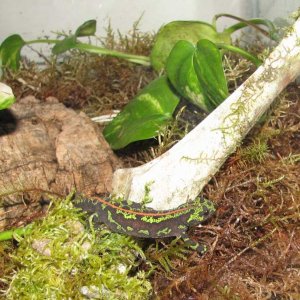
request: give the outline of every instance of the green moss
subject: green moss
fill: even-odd
[[[147,299],[151,292],[151,286],[145,273],[141,271],[133,273],[133,268],[137,268],[137,255],[144,257],[143,252],[131,238],[115,233],[111,233],[103,227],[95,231],[92,227],[89,231],[83,227],[83,215],[74,209],[69,198],[62,201],[55,200],[46,218],[33,224],[31,232],[25,234],[24,238],[18,237],[20,247],[12,254],[12,259],[18,267],[12,277],[8,288],[5,293],[6,299],[83,299],[87,298],[100,299]]]
[[[166,245],[161,240],[163,247],[161,247],[159,242],[160,241],[156,240],[156,244],[152,244],[148,247],[146,251],[147,259],[151,261],[155,267],[162,269],[167,273],[171,274],[173,269],[174,270],[176,266],[172,262],[176,259],[186,260],[191,250],[187,244],[183,242],[182,238],[176,238]]]
[[[229,286],[226,285],[222,287],[221,286],[217,286],[217,288],[221,294],[224,298],[223,299],[239,300],[242,299],[238,296],[240,295],[235,294]]]
[[[151,186],[154,182],[155,181],[151,181],[147,183],[144,187],[144,196],[141,202],[141,206],[144,208],[145,208],[147,204],[151,203],[153,200],[150,194],[151,190]]]
[[[241,153],[243,158],[250,161],[254,163],[260,163],[264,161],[268,155],[269,154],[269,150],[267,142],[268,141],[256,139],[250,146],[249,146],[242,149]]]

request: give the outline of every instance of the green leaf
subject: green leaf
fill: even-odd
[[[202,109],[208,112],[208,108],[206,107],[201,88],[197,75],[194,68],[193,59],[194,54],[196,50],[192,43],[182,40],[176,43],[171,52],[167,60],[166,67],[166,72],[169,79],[174,87],[180,95]]]
[[[169,122],[176,107],[179,102],[179,98],[172,90],[166,77],[163,76],[153,81],[147,86],[125,107],[123,111],[116,116],[105,128],[103,132],[104,136],[110,145],[112,149],[119,149],[124,147],[130,143],[135,141],[148,139],[157,136],[158,132]]]
[[[0,47],[0,60],[2,61],[2,65],[6,67],[8,67],[14,70],[18,70],[20,66],[21,50],[22,48],[26,43],[19,34],[15,34],[6,38],[2,43]]]
[[[0,110],[1,110],[5,109],[9,107],[15,102],[15,98],[14,96],[11,88],[3,83],[0,82]]]
[[[52,49],[52,53],[56,55],[61,54],[69,50],[74,48],[76,45],[76,37],[75,35],[72,35],[68,36],[61,41],[56,43],[54,47]]]
[[[76,47],[77,44],[78,46],[77,37],[90,36],[95,34],[96,28],[96,20],[90,20],[83,23],[83,24],[78,27],[74,35],[70,35],[66,37],[61,41],[57,42],[53,48],[52,49],[52,53],[56,55],[61,54]]]
[[[211,111],[215,108],[221,103],[228,97],[228,91],[227,84],[222,65],[222,60],[221,55],[216,45],[210,41],[204,39],[197,42],[197,49],[194,55],[194,65],[196,73],[202,89],[205,101],[207,108]]]
[[[202,40],[197,44],[197,48],[193,46],[190,42],[184,41],[180,41],[176,43],[167,60],[166,67],[166,72],[169,79],[174,87],[181,96],[207,112],[210,112],[224,100],[228,93],[226,79],[223,72],[221,56],[217,47],[212,43],[207,40]],[[198,73],[196,73],[194,64],[195,56],[197,56],[199,61],[201,61]]]
[[[200,39],[207,39],[213,42],[218,43],[224,43],[231,44],[230,35],[228,32],[218,33],[215,28],[211,25],[207,23],[198,21],[175,21],[167,24],[160,29],[156,36],[155,42],[150,56],[152,66],[155,70],[159,71],[164,68],[168,56],[171,50],[174,46],[179,40],[185,40],[190,42],[195,45]]]
[[[88,20],[78,27],[75,33],[76,38],[77,37],[90,36],[95,34],[96,30],[96,20]]]

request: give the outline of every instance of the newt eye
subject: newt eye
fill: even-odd
[[[203,215],[204,217],[208,217],[211,213],[213,211],[209,210],[211,209],[206,206],[204,206],[203,209]]]

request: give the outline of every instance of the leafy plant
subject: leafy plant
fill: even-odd
[[[52,53],[57,55],[65,52],[73,48],[75,48],[77,43],[78,43],[77,39],[78,37],[82,37],[91,36],[95,34],[96,30],[96,20],[89,20],[84,23],[78,27],[74,34],[72,34],[66,37],[61,41],[57,42],[53,48],[52,49]]]
[[[14,96],[11,88],[5,84],[0,82],[0,110],[1,110],[5,109],[9,107],[15,102],[15,98]]]
[[[173,48],[178,41],[183,40],[187,41],[195,45],[200,39],[206,39],[216,44],[221,45],[223,44],[231,47],[231,35],[236,31],[247,26],[253,27],[263,34],[268,36],[273,39],[277,40],[276,30],[272,22],[265,19],[257,19],[247,20],[228,14],[218,14],[213,19],[212,24],[200,21],[174,21],[167,24],[162,27],[157,34],[154,45],[151,52],[150,58],[152,67],[158,71],[162,70],[165,66],[170,53]],[[217,32],[216,23],[217,19],[224,16],[238,20],[239,22],[221,32]],[[267,27],[269,31],[266,31],[256,25],[263,25]],[[232,49],[238,50],[240,48],[233,47]]]
[[[231,35],[236,31],[246,26],[251,26],[259,31],[275,40],[277,38],[275,29],[273,23],[265,19],[260,19],[244,20],[235,16],[227,14],[218,14],[213,19],[212,24],[200,21],[175,21],[167,24],[161,28],[157,35],[150,57],[130,54],[108,49],[85,43],[80,42],[77,38],[84,37],[89,37],[94,35],[96,31],[96,20],[89,20],[85,22],[77,28],[74,34],[66,35],[63,40],[57,39],[40,39],[25,41],[19,34],[14,34],[6,38],[0,46],[0,64],[13,70],[18,70],[20,65],[21,51],[24,46],[32,44],[40,43],[55,44],[51,52],[55,55],[61,54],[72,49],[77,49],[81,51],[98,54],[114,56],[139,64],[147,66],[152,65],[153,68],[159,71],[164,68],[168,56],[174,45],[180,40],[185,40],[190,42],[195,45],[200,39],[207,39],[217,44],[223,44],[227,47],[231,46]],[[218,32],[216,28],[216,22],[218,18],[223,16],[229,17],[239,21],[238,23],[226,29],[222,32]],[[269,32],[266,31],[257,26],[257,24],[264,25],[268,28]]]
[[[167,24],[160,29],[156,36],[155,42],[150,55],[151,63],[154,69],[158,71],[164,68],[169,55],[171,51],[175,45],[178,41],[183,40],[189,42],[194,45],[201,39],[207,39],[215,43],[231,43],[229,34],[218,33],[215,28],[211,25],[207,23],[200,21],[174,21]]]
[[[12,69],[13,70],[18,70],[20,66],[21,52],[22,47],[27,44],[26,43],[22,38],[20,35],[16,34],[10,36],[4,40],[0,47],[0,58],[1,66],[6,66]]]
[[[176,107],[179,101],[177,94],[173,90],[173,86],[177,93],[201,108],[207,112],[209,112],[216,108],[228,95],[227,84],[223,69],[221,55],[216,45],[209,40],[203,39],[197,43],[196,47],[189,42],[185,41],[179,41],[172,50],[168,58],[166,68],[167,78],[163,76],[151,83],[140,92],[124,109],[121,113],[108,124],[103,133],[110,146],[114,149],[120,149],[132,142],[147,139],[157,136],[169,122]]]
[[[222,63],[222,59],[218,49],[215,44],[205,39],[198,41],[196,48],[189,41],[180,41],[176,43],[167,60],[166,71],[169,79],[179,94],[207,112],[211,111],[215,108],[228,96],[228,92],[226,80],[223,70]]]
[[[179,98],[172,90],[165,75],[152,82],[147,86],[125,107],[123,111],[114,118],[113,121],[106,126],[103,133],[110,146],[114,149],[119,149],[124,147],[134,141],[148,139],[156,136],[161,129],[169,122],[175,109],[179,102]]]
[[[191,43],[184,41],[179,41],[175,46],[168,59],[167,68],[167,76],[179,94],[193,102],[206,111],[211,111],[227,97],[228,93],[226,81],[222,66],[222,60],[219,51],[213,43],[207,40],[202,40],[198,42],[196,49]],[[152,82],[147,86],[125,107],[123,111],[106,126],[103,132],[104,136],[109,143],[112,149],[120,149],[132,142],[152,138],[158,135],[161,130],[168,124],[176,107],[179,102],[179,97],[174,93],[170,84],[166,76],[162,76]]]
[[[203,94],[207,109],[203,109],[209,112],[216,108],[224,99],[228,97],[228,91],[227,84],[222,65],[222,59],[219,51],[215,44],[207,40],[200,40],[197,44],[197,51],[195,52],[194,63],[195,69]]]
[[[219,49],[236,52],[253,62],[257,66],[261,65],[261,61],[249,53],[237,47],[231,46],[230,35],[237,30],[248,25],[253,25],[256,29],[256,24],[263,24],[273,31],[272,23],[262,19],[257,19],[249,21],[242,21],[219,34],[216,30],[216,24],[212,25],[202,22],[176,21],[168,24],[161,29],[158,34],[153,48],[151,54],[151,62],[153,67],[158,70],[165,68],[167,77],[172,86],[169,90],[172,94],[172,88],[174,88],[178,94],[209,113],[219,105],[228,95],[228,91],[227,84],[222,65],[222,54]],[[167,111],[161,111],[159,115],[151,109],[162,101],[168,101],[164,98],[163,93],[155,93],[155,97],[148,97],[148,86],[130,103],[125,108],[104,130],[104,136],[110,144],[113,149],[118,149],[127,145],[131,142],[156,136],[159,130],[163,128],[167,123],[176,107],[174,100],[175,98],[170,97],[172,104]],[[145,101],[141,101],[145,96],[148,100],[146,107]],[[164,89],[165,87],[168,82],[164,82]],[[161,85],[157,83],[157,88]],[[259,31],[263,30],[258,27]]]
[[[77,38],[93,36],[96,31],[96,20],[88,20],[77,28],[74,34],[66,35],[63,40],[57,39],[39,39],[26,41],[18,34],[13,34],[5,39],[0,46],[0,66],[9,68],[15,71],[20,68],[21,51],[24,46],[39,43],[54,44],[52,51],[53,55],[58,55],[70,50],[75,49],[86,52],[113,56],[122,58],[132,62],[148,66],[150,62],[149,58],[144,56],[129,54],[100,47],[85,43],[80,42]]]

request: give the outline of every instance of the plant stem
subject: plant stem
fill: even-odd
[[[76,44],[75,48],[81,51],[98,54],[107,55],[115,57],[122,58],[131,62],[139,64],[146,66],[150,66],[150,58],[146,56],[129,54],[114,50],[112,50],[96,46],[90,44],[82,43],[76,43]],[[61,42],[61,40],[51,39],[36,39],[38,40],[34,40],[28,41],[27,40],[26,45],[40,43],[55,44],[59,42]]]
[[[34,40],[26,41],[26,45],[40,43],[46,43],[51,44],[55,43],[60,42],[60,40],[54,39],[38,39]]]
[[[216,20],[220,17],[227,17],[240,21],[239,23],[235,24],[232,26],[223,31],[228,33],[231,34],[236,31],[247,26],[248,26],[252,27],[258,31],[262,34],[274,40],[278,40],[278,38],[275,34],[276,30],[272,22],[268,20],[259,18],[248,20],[243,19],[239,17],[229,14],[216,14],[213,20],[213,23],[216,23]],[[269,30],[269,32],[256,25],[257,24],[266,26]]]
[[[76,44],[75,48],[81,50],[81,51],[85,51],[90,53],[101,54],[112,56],[125,59],[131,62],[137,63],[146,66],[150,66],[150,58],[146,56],[136,55],[129,54],[117,51],[99,47],[92,45],[84,43],[80,43]]]
[[[28,226],[18,228],[5,231],[1,232],[0,233],[0,242],[3,241],[9,240],[13,238],[15,234],[16,235],[23,236],[26,232],[30,232],[32,225],[33,224],[26,225]]]
[[[237,53],[242,56],[249,60],[257,66],[255,67],[259,67],[262,63],[263,62],[256,57],[252,55],[248,52],[243,50],[243,49],[227,44],[220,43],[216,43],[216,46],[219,48],[231,51]]]

